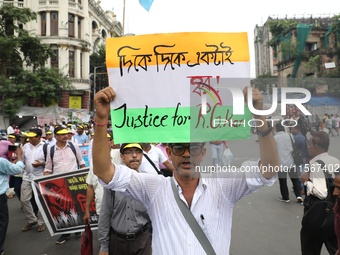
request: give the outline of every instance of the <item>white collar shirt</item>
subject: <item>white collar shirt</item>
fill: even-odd
[[[74,145],[75,150],[76,152],[76,156],[73,152],[71,148],[69,143],[67,141],[67,143],[63,148],[59,148],[56,144],[55,148],[53,160],[51,160],[50,149],[51,151],[50,147],[48,148],[46,158],[45,172],[54,173],[52,174],[57,174],[69,172],[78,169],[78,165],[79,163],[79,167],[81,165],[85,165],[85,162],[79,149],[77,145]],[[78,158],[78,163],[77,165],[77,160]]]
[[[23,180],[30,181],[31,181],[35,178],[43,176],[44,166],[42,165],[38,167],[34,167],[33,168],[32,163],[36,162],[37,160],[41,162],[45,162],[45,159],[43,150],[43,146],[44,142],[40,141],[39,144],[38,144],[34,146],[34,145],[30,143],[26,143],[24,146],[23,153],[23,161],[25,165],[25,170],[23,176]]]
[[[157,170],[161,170],[159,168],[159,164],[162,163],[163,163],[168,160],[166,156],[164,154],[159,148],[153,145],[151,145],[151,148],[147,154],[144,150],[143,153],[145,153],[154,164],[157,168]],[[143,156],[141,165],[140,166],[137,170],[141,173],[148,173],[155,174],[157,175],[158,173],[145,156]]]
[[[175,254],[198,255],[206,254],[204,250],[187,223],[178,206],[174,197],[171,185],[171,177],[165,177],[160,175],[146,174],[140,174],[122,165],[116,165],[115,175],[110,183],[106,184],[99,180],[104,187],[125,193],[126,195],[130,196],[143,203],[147,210],[152,222],[153,230],[152,244],[153,254]],[[258,162],[248,162],[243,166],[247,166],[253,171],[246,171],[235,173],[230,173],[222,178],[207,178],[201,177],[198,185],[195,191],[190,209],[218,255],[228,255],[230,246],[232,219],[232,214],[234,205],[239,199],[265,185],[272,185],[276,178],[276,176],[269,180],[265,179],[259,171]],[[180,186],[175,182],[181,199],[187,204],[185,200]]]
[[[311,158],[310,163],[306,170],[304,171],[309,170],[309,179],[311,180],[306,183],[307,187],[307,195],[313,195],[319,198],[320,199],[325,199],[327,196],[328,192],[324,173],[321,168],[320,164],[315,161],[319,160],[323,161],[325,164],[325,168],[334,178],[334,174],[333,172],[339,168],[340,168],[340,163],[339,159],[329,155],[327,152],[315,156],[312,160]]]

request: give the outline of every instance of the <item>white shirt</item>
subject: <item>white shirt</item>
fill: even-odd
[[[281,131],[279,131],[279,132],[275,134],[274,138],[276,142],[279,156],[282,167],[283,166],[290,168],[294,167],[294,160],[292,155],[293,149],[292,143],[290,137],[292,138],[294,143],[294,138],[288,133]]]
[[[324,199],[328,196],[327,195],[328,192],[324,173],[322,170],[320,165],[315,161],[319,160],[323,161],[325,163],[325,167],[330,174],[334,177],[334,175],[333,171],[340,167],[340,163],[339,159],[329,155],[329,154],[325,152],[316,156],[312,159],[310,160],[309,171],[310,175],[309,179],[312,181],[307,181],[306,186],[307,184],[307,195],[311,194],[319,198],[320,199]]]
[[[56,139],[53,137],[51,141],[47,139],[46,138],[45,143],[49,145],[50,146],[52,146],[56,144]]]
[[[153,145],[151,145],[151,148],[148,153],[144,152],[143,153],[147,154],[149,158],[152,160],[159,171],[159,164],[162,163],[163,163],[168,160],[167,158],[161,150]],[[144,155],[142,161],[140,168],[139,166],[138,171],[141,173],[145,173],[158,174],[155,169],[147,159],[146,159]]]
[[[12,126],[9,126],[7,129],[7,135],[15,133],[14,132],[14,130]]]
[[[23,160],[22,160],[25,165],[25,168],[23,176],[23,180],[30,181],[31,181],[35,178],[43,176],[44,166],[42,165],[38,167],[33,167],[32,164],[33,163],[38,160],[41,162],[45,162],[45,156],[44,158],[43,148],[44,142],[40,141],[40,143],[35,146],[30,143],[26,143],[23,148]]]
[[[110,183],[106,184],[99,180],[102,185],[107,188],[122,192],[130,196],[143,203],[147,209],[152,222],[153,229],[152,244],[153,254],[204,255],[206,254],[199,242],[184,218],[175,200],[171,186],[171,177],[165,177],[160,175],[146,174],[140,174],[124,166],[116,165],[115,175]],[[246,166],[253,167],[255,172],[239,173],[228,173],[228,177],[220,178],[201,178],[195,191],[190,210],[207,236],[217,254],[220,255],[228,255],[229,253],[231,235],[232,215],[234,205],[239,199],[265,185],[272,185],[276,178],[275,177],[270,180],[266,180],[259,171],[257,164],[259,162],[248,162]],[[180,197],[186,204],[181,188],[177,186]],[[203,215],[204,221],[200,216]]]
[[[57,174],[69,172],[78,169],[78,165],[80,166],[85,164],[84,160],[78,146],[74,145],[76,156],[73,152],[68,142],[67,142],[65,146],[63,148],[59,148],[56,143],[54,150],[54,156],[52,160],[50,154],[51,150],[49,148],[47,151],[45,168],[44,171],[50,173]],[[78,164],[77,163],[77,158],[78,160]]]
[[[100,210],[103,196],[104,192],[103,191],[103,187],[99,184],[98,179],[98,178],[93,172],[93,165],[94,164],[90,163],[90,167],[88,175],[86,181],[87,184],[93,185],[95,194],[96,212],[99,216],[100,214]],[[111,159],[112,163],[118,164],[122,164],[122,162],[120,156],[120,150],[118,149],[111,149],[110,155],[111,153]]]
[[[103,194],[103,187],[99,184],[98,179],[98,178],[93,172],[93,166],[94,165],[90,164],[90,167],[86,181],[86,183],[93,186],[95,195],[96,211],[97,214],[100,215],[100,211]]]

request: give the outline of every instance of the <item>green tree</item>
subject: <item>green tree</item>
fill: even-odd
[[[92,73],[94,72],[94,68],[100,66],[104,66],[103,69],[104,70],[106,70],[106,49],[104,44],[102,44],[101,46],[100,44],[98,51],[95,52],[90,55],[90,72]]]
[[[50,105],[52,101],[58,101],[61,91],[73,89],[68,79],[57,69],[47,69],[44,66],[49,57],[52,56],[52,52],[47,45],[42,44],[38,37],[30,35],[29,32],[23,29],[23,25],[36,19],[36,14],[27,8],[19,8],[8,5],[3,5],[0,9],[0,90],[1,100],[0,105],[4,116],[13,118],[18,111],[19,107],[23,105],[30,105],[31,99],[39,100],[46,106]],[[32,67],[33,72],[28,71],[23,69],[23,65]]]
[[[52,52],[47,45],[43,45],[38,37],[30,35],[29,32],[23,29],[23,24],[36,19],[36,14],[27,8],[19,8],[8,5],[3,5],[0,9],[0,66],[1,68],[0,75],[4,75],[6,78],[16,74],[20,70],[24,63],[28,66],[32,66],[34,70],[41,66],[43,66],[48,58],[52,56]]]
[[[281,34],[285,34],[291,30],[292,29],[296,27],[298,23],[296,21],[289,19],[270,19],[267,24],[268,24],[270,31],[271,32],[273,37],[277,37],[281,35]]]
[[[90,77],[91,89],[91,109],[93,109],[93,102],[94,94],[100,90],[108,86],[108,75],[106,69],[106,49],[104,44],[100,45],[98,50],[92,54],[90,56],[90,73],[93,73]],[[94,80],[94,72],[96,72],[96,76]],[[94,81],[95,79],[95,85],[97,86],[94,86]],[[96,71],[95,70],[96,67]]]
[[[32,100],[37,99],[45,106],[49,106],[53,101],[58,102],[61,95],[61,91],[74,89],[71,85],[69,79],[60,72],[59,69],[51,69],[42,67],[34,72],[30,72],[22,69],[16,76],[10,79],[5,79],[4,76],[0,76],[0,93],[3,98],[2,104],[3,108],[3,114],[12,119],[18,111],[19,107],[23,105],[27,105],[30,106]]]
[[[270,89],[272,86],[273,83],[274,85],[277,81],[277,77],[270,74],[270,72],[267,73],[262,75],[260,75],[256,78],[252,80],[251,81],[251,85],[256,88],[260,91],[265,92],[271,92]]]

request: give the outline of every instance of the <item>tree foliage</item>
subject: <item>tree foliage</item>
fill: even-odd
[[[251,84],[260,91],[265,92],[271,92],[270,89],[272,86],[272,85],[277,83],[277,77],[270,74],[270,72],[267,73],[262,75],[260,75],[256,78],[252,80],[251,79]]]
[[[13,118],[18,111],[19,107],[23,105],[30,105],[32,100],[39,100],[43,105],[48,106],[54,101],[58,101],[62,90],[68,90],[73,89],[68,79],[57,69],[49,69],[44,67],[46,62],[51,55],[52,57],[52,52],[47,45],[42,44],[39,38],[31,35],[28,31],[23,29],[25,23],[36,20],[36,14],[27,8],[19,8],[9,5],[3,5],[0,9],[0,96],[0,107],[4,116]],[[23,69],[23,66],[31,66],[34,72],[31,72]]]
[[[275,19],[271,19],[268,21],[268,25],[273,37],[276,37],[281,35],[282,33],[283,35],[287,33],[292,29],[296,27],[298,23],[296,21],[288,19],[281,19],[273,20]]]
[[[308,60],[308,61],[303,64],[306,68],[309,73],[313,73],[317,71],[318,71],[320,64],[320,55],[314,55],[316,56],[311,56]]]
[[[0,93],[3,98],[3,114],[8,117],[14,117],[20,106],[25,105],[30,106],[32,101],[37,99],[40,100],[43,105],[48,106],[54,101],[59,101],[61,95],[61,91],[73,89],[68,78],[61,73],[58,69],[51,69],[43,67],[34,72],[30,72],[25,70],[21,70],[18,75],[10,79],[5,79],[4,76],[0,76]]]
[[[8,77],[17,74],[18,69],[20,70],[23,65],[32,66],[34,70],[39,67],[44,65],[47,59],[52,56],[52,52],[47,45],[43,45],[38,37],[30,35],[29,32],[22,28],[23,24],[36,19],[36,14],[27,8],[19,8],[9,5],[3,5],[0,9],[0,65],[1,69],[0,74]]]
[[[103,43],[101,46],[100,44],[98,51],[90,55],[90,72],[93,73],[95,67],[103,66],[101,69],[106,71],[106,51],[105,46]]]

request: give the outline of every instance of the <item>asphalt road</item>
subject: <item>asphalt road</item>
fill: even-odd
[[[264,187],[257,192],[249,195],[241,199],[235,206],[233,218],[233,224],[230,255],[243,255],[247,254],[256,255],[265,255],[269,254],[284,255],[295,255],[300,254],[300,247],[299,234],[303,209],[294,199],[294,195],[291,189],[291,203],[282,203],[277,200],[280,195],[278,181],[271,187]],[[58,236],[51,237],[47,229],[43,233],[38,233],[33,229],[27,232],[22,232],[21,229],[25,224],[24,214],[20,208],[20,204],[16,197],[8,201],[10,213],[10,223],[8,229],[5,246],[6,255],[69,255],[80,254],[81,237],[77,238],[73,235],[67,242],[61,245],[54,244]],[[229,141],[229,145],[234,155],[234,164],[238,165],[246,159],[255,159],[259,158],[258,143],[254,142],[257,136],[253,135],[250,140],[244,141]],[[331,145],[329,153],[334,156],[339,157],[339,147],[340,137],[331,137]],[[94,254],[98,254],[97,231],[94,231]],[[206,160],[210,161],[209,148]],[[324,249],[322,255],[327,254]],[[290,180],[287,185],[291,185]]]

